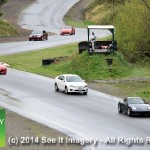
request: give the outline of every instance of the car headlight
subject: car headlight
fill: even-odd
[[[89,86],[86,85],[82,87],[86,88]]]
[[[136,110],[136,107],[132,106],[132,108],[131,106],[132,110]]]

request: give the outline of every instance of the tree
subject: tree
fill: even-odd
[[[5,3],[9,0],[0,0],[0,7]]]

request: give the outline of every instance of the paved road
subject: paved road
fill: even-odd
[[[144,117],[129,117],[123,114],[118,114],[117,109],[117,103],[119,99],[115,97],[99,92],[90,89],[87,96],[78,94],[71,94],[67,95],[62,92],[55,92],[54,87],[54,80],[49,78],[28,73],[14,70],[9,70],[7,75],[0,76],[0,105],[31,119],[63,132],[73,137],[79,138],[84,138],[93,139],[97,138],[101,140],[105,141],[107,137],[112,137],[119,138],[117,137],[134,138],[143,138],[145,141],[145,138],[150,136],[150,129],[149,124],[150,118]],[[109,146],[106,144],[100,144],[100,140],[98,145],[102,150],[117,149],[128,149],[129,147],[125,144],[122,145],[120,144],[113,146]],[[142,150],[148,150],[150,145],[146,144],[142,146]],[[137,150],[141,150],[141,146],[133,146],[132,149]],[[99,148],[95,147],[95,149],[100,150]],[[87,150],[90,147],[86,147]]]
[[[88,96],[76,94],[71,95],[66,95],[62,92],[55,92],[53,86],[54,82],[53,79],[48,78],[32,74],[10,69],[7,75],[0,76],[0,105],[31,119],[63,132],[71,136],[72,137],[93,139],[97,138],[99,142],[98,142],[97,146],[92,147],[88,145],[83,148],[89,150],[93,149],[98,150],[110,150],[108,149],[121,150],[131,149],[136,150],[149,150],[150,145],[146,144],[137,144],[143,140],[146,142],[145,138],[150,136],[150,129],[149,124],[150,118],[136,117],[128,117],[125,115],[119,115],[117,112],[117,103],[119,99],[93,90],[89,90]],[[21,51],[33,50],[37,48],[47,47],[56,45],[74,41],[81,40],[80,38],[85,38],[86,30],[77,30],[78,34],[74,36],[67,36],[61,37],[58,35],[50,37],[48,41],[38,42],[16,42],[4,44],[0,44],[0,49],[1,55],[5,55],[11,53],[15,53]],[[50,25],[47,19],[47,22],[41,21],[38,24],[39,20],[34,19],[40,16],[39,14],[44,14],[46,18],[48,17],[51,23],[59,23],[54,28],[53,24],[51,28],[52,30],[57,33],[60,24],[64,22],[61,21],[63,15],[68,7],[64,6],[63,13],[59,14],[57,20],[55,16],[56,21],[53,21],[51,17],[45,14],[40,12],[51,10],[52,12],[53,6],[50,10],[49,0],[40,0],[37,2],[22,13],[21,17],[22,27],[27,28],[33,27],[37,27],[41,28],[44,23],[45,27]],[[116,144],[104,144],[107,137],[116,137]],[[39,13],[32,16],[33,9],[30,9],[33,7],[38,9],[40,5]],[[58,0],[56,4],[60,6],[66,5],[63,0]],[[130,140],[134,140],[136,144],[131,147],[127,146]],[[37,16],[33,19],[36,24],[34,25],[25,25],[32,20],[33,16]],[[118,137],[124,137],[124,144],[119,144]],[[74,3],[78,1],[73,0],[67,1],[67,6],[74,4]],[[60,12],[55,9],[55,13]],[[103,35],[108,33],[102,33]],[[138,140],[137,138],[143,138]],[[48,26],[47,31],[48,31],[49,27]]]
[[[23,52],[25,51],[38,50],[49,47],[57,46],[58,45],[62,45],[70,43],[78,42],[87,40],[87,31],[88,30],[84,29],[75,28],[76,32],[76,35],[70,36],[60,36],[60,28],[65,26],[64,22],[63,21],[63,17],[68,10],[72,6],[77,2],[80,0],[67,0],[69,1],[63,0],[57,0],[57,2],[54,0],[48,1],[50,0],[38,0],[30,6],[21,13],[20,18],[17,23],[23,28],[33,30],[44,30],[57,34],[54,36],[50,36],[48,37],[48,41],[31,41],[29,42],[27,38],[27,41],[18,42],[6,43],[0,43],[0,55],[6,55],[10,54]],[[99,31],[94,30],[97,37],[105,37],[109,35],[111,33],[107,30],[103,30]]]

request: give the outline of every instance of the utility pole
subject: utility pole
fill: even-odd
[[[113,5],[112,10],[112,14],[113,12],[112,17],[112,22],[114,25],[114,6],[115,8],[114,4],[114,0],[112,0]]]

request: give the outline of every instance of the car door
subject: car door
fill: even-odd
[[[65,77],[63,76],[59,76],[58,79],[57,84],[59,89],[64,90],[65,84]]]
[[[124,99],[124,107],[123,109],[126,113],[128,109],[128,100],[126,99]]]

